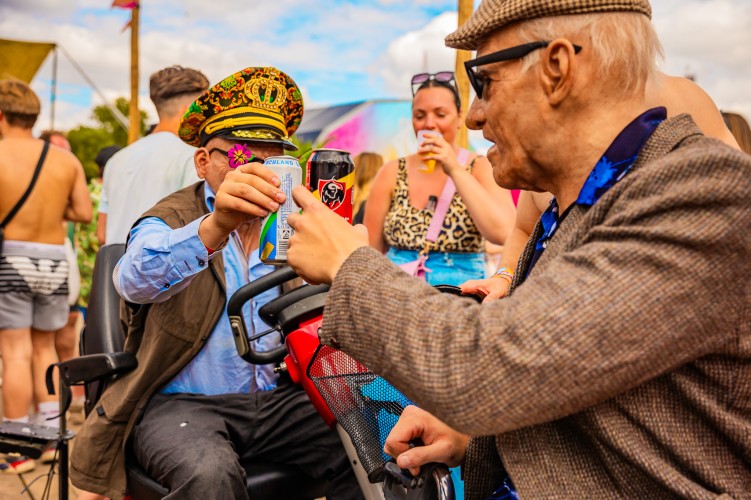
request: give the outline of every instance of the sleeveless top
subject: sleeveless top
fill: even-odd
[[[383,231],[385,241],[391,248],[421,251],[425,246],[425,237],[433,215],[433,211],[427,209],[419,210],[410,204],[409,197],[406,158],[399,159],[397,180],[388,213],[385,218]],[[457,191],[451,202],[440,233],[436,241],[430,246],[431,251],[466,253],[476,253],[484,251],[484,240],[471,217],[465,204]],[[471,161],[468,168],[471,172],[475,160]]]

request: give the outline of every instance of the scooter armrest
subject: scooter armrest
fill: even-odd
[[[83,356],[66,361],[58,364],[63,382],[69,386],[83,384],[114,375],[128,372],[136,368],[138,363],[134,354],[129,352],[116,352],[118,353],[95,354]]]

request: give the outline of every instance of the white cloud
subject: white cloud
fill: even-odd
[[[751,120],[751,26],[751,3],[747,0],[662,0],[653,2],[653,22],[665,49],[664,71],[674,75],[694,74],[697,83],[707,91],[721,109],[739,112]]]
[[[147,92],[149,74],[173,63],[201,69],[213,83],[246,65],[275,65],[289,72],[305,90],[307,106],[376,97],[410,97],[409,77],[417,72],[454,69],[454,51],[445,47],[442,39],[456,27],[455,0],[387,0],[342,2],[338,0],[276,0],[272,2],[237,2],[233,0],[164,0],[149,3],[142,14],[140,67],[140,104],[154,116]],[[751,119],[751,28],[751,0],[653,0],[654,22],[666,50],[665,70],[670,74],[696,73],[698,83],[707,90],[721,108],[738,111]],[[108,98],[129,95],[129,32],[120,33],[129,13],[120,9],[108,9],[109,2],[99,0],[76,0],[68,3],[55,0],[0,0],[0,33],[7,38],[60,42]],[[69,109],[57,112],[61,123],[86,117],[99,98],[86,89],[86,82],[63,56],[58,65],[60,99],[57,106],[68,103]],[[40,71],[38,80],[49,82],[52,62],[48,60]]]
[[[443,40],[448,34],[456,29],[457,23],[457,14],[453,12],[447,12],[436,17],[421,29],[404,34],[391,42],[377,64],[379,68],[378,73],[383,80],[385,89],[391,94],[400,97],[411,97],[409,81],[411,76],[419,72],[453,71],[455,67],[455,57],[456,51],[445,46]]]

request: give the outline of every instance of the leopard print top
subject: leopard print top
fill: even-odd
[[[400,158],[396,185],[388,212],[384,222],[384,238],[386,243],[393,248],[412,250],[423,250],[426,241],[425,237],[432,219],[433,212],[427,209],[419,210],[410,204],[408,190],[408,180],[406,162],[406,158]],[[467,208],[459,194],[455,193],[444,220],[442,229],[435,243],[431,244],[431,250],[446,252],[469,253],[476,253],[484,251],[484,239],[470,216]],[[474,159],[468,167],[470,172],[474,164]]]

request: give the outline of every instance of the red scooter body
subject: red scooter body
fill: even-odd
[[[288,352],[284,359],[287,370],[293,382],[302,386],[309,397],[313,405],[329,427],[333,428],[337,422],[331,411],[312,381],[307,375],[307,370],[320,343],[317,331],[322,325],[322,316],[311,320],[301,323],[300,327],[286,336],[286,344]]]

